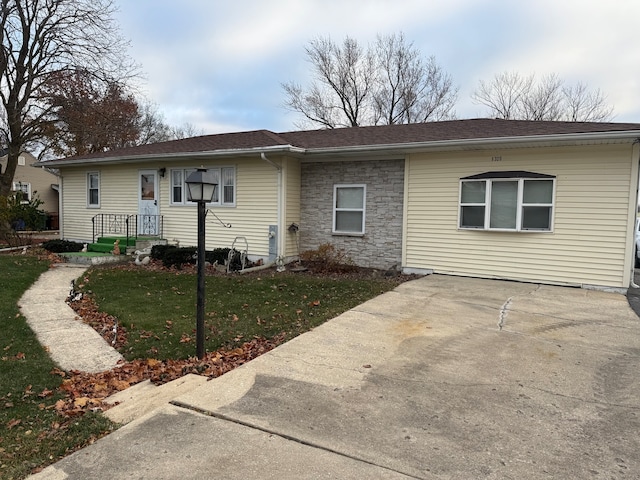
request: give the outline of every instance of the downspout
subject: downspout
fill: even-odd
[[[278,227],[276,247],[276,263],[279,268],[284,268],[284,259],[283,254],[284,250],[282,246],[282,240],[284,237],[284,230],[282,225],[283,209],[283,204],[282,185],[283,181],[282,176],[282,166],[269,159],[264,152],[261,152],[261,159],[268,163],[277,170],[277,217],[276,224]]]
[[[64,190],[63,181],[63,176],[60,170],[59,174],[58,205],[58,219],[59,235],[59,239],[64,239],[63,210],[63,188]]]

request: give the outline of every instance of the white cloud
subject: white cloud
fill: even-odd
[[[472,104],[469,97],[478,82],[505,70],[539,74],[556,73],[569,82],[585,81],[591,88],[600,88],[615,105],[618,121],[640,121],[640,99],[637,94],[640,71],[640,49],[635,42],[636,20],[640,13],[640,4],[635,0],[602,1],[598,0],[538,0],[534,2],[516,2],[509,0],[283,0],[241,0],[226,2],[203,0],[119,0],[122,10],[119,16],[124,35],[132,40],[132,56],[141,63],[148,79],[145,89],[170,121],[189,122],[209,131],[225,131],[258,128],[293,129],[294,117],[280,107],[283,101],[280,83],[291,80],[305,82],[309,74],[303,47],[312,37],[329,35],[338,41],[349,35],[364,43],[374,41],[376,34],[402,31],[426,55],[432,54],[460,87],[459,117],[481,116],[483,109]]]

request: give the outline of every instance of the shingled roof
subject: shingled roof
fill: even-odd
[[[454,141],[471,142],[480,140],[555,137],[596,134],[619,134],[640,135],[640,123],[553,122],[492,119],[470,119],[426,123],[298,131],[279,133],[263,130],[202,136],[121,149],[52,161],[56,164],[92,162],[96,160],[150,158],[212,153],[246,153],[252,151],[291,150],[303,153],[333,149],[344,150],[386,146],[404,147]]]
[[[619,131],[640,130],[640,124],[630,123],[557,122],[490,119],[470,119],[439,122],[364,127],[327,130],[299,131],[279,134],[291,144],[307,149],[375,145],[390,145],[446,141],[453,140],[470,140],[500,138],[612,132]]]

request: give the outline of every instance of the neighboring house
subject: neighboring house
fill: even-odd
[[[359,265],[384,269],[395,267],[414,273],[437,273],[569,285],[627,288],[632,280],[634,252],[634,227],[637,205],[640,124],[545,122],[475,119],[431,123],[275,133],[266,130],[196,137],[44,163],[61,171],[62,238],[90,242],[96,220],[112,214],[136,214],[161,221],[162,237],[182,245],[196,245],[196,207],[186,200],[184,180],[191,171],[201,165],[215,172],[221,186],[210,210],[231,228],[224,228],[212,214],[207,217],[207,248],[230,246],[236,237],[246,237],[251,258],[292,260],[301,251],[329,243],[343,249]],[[139,233],[159,233],[155,225],[143,227],[140,222]]]
[[[50,218],[48,224],[57,229],[59,206],[58,177],[41,164],[34,166],[37,162],[36,158],[28,152],[23,152],[19,156],[15,174],[14,176],[12,190],[17,191],[22,191],[28,200],[32,200],[34,196],[43,202],[40,209],[46,212]],[[6,150],[0,152],[0,167],[3,172],[6,167],[7,163]],[[54,225],[51,224],[51,217],[54,221]]]

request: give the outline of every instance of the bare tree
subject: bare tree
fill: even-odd
[[[364,116],[370,113],[371,92],[374,81],[374,60],[370,51],[366,51],[352,38],[346,37],[342,45],[338,45],[328,38],[318,38],[311,41],[305,50],[309,61],[313,67],[315,79],[306,91],[293,81],[282,85],[288,97],[287,104],[291,109],[303,114],[308,121],[329,128],[348,126],[357,126],[368,123]]]
[[[155,105],[147,101],[139,101],[138,106],[139,111],[138,128],[138,137],[135,144],[140,145],[167,141],[205,135],[205,131],[192,124],[187,122],[180,126],[171,126],[167,124],[162,114]]]
[[[140,145],[167,141],[173,139],[171,128],[165,122],[164,118],[153,103],[146,101],[138,101],[138,110],[139,114],[137,126],[138,130],[138,137],[136,141],[136,145]]]
[[[487,82],[480,80],[478,89],[472,95],[472,99],[477,103],[487,106],[495,117],[505,119],[512,119],[517,118],[520,114],[519,109],[523,98],[531,88],[533,81],[533,76],[524,78],[516,73],[505,72],[496,75],[491,82]]]
[[[557,75],[553,74],[542,77],[541,82],[535,83],[533,75],[530,77],[529,88],[521,98],[521,102],[519,106],[520,113],[519,117],[523,119],[539,121],[546,120],[561,120],[563,115],[564,108],[563,87],[563,82]]]
[[[608,121],[612,119],[614,110],[612,106],[608,105],[605,98],[600,89],[593,91],[589,91],[587,86],[583,83],[579,83],[574,86],[563,87],[563,91],[567,108],[566,115],[568,121],[584,121],[591,122]]]
[[[171,140],[187,138],[205,135],[204,129],[199,128],[192,124],[186,121],[182,126],[174,127],[170,127],[170,138]]]
[[[414,45],[405,41],[404,35],[400,33],[387,36],[379,36],[375,45],[365,49],[354,39],[346,37],[342,45],[338,45],[328,38],[319,38],[311,41],[306,48],[307,59],[313,67],[314,79],[306,89],[293,81],[282,85],[287,98],[286,106],[291,110],[302,114],[305,120],[301,127],[310,123],[327,128],[346,127],[377,124],[413,123],[453,117],[452,109],[457,98],[457,89],[453,87],[451,77],[442,71],[433,58],[423,59]]]
[[[52,120],[50,116],[51,108],[43,99],[43,91],[56,73],[78,69],[88,70],[98,77],[109,78],[116,82],[132,74],[135,67],[124,54],[126,45],[119,35],[113,17],[113,0],[0,0],[2,9],[0,13],[0,38],[2,42],[0,53],[0,99],[2,108],[0,112],[0,130],[8,151],[8,161],[5,170],[0,173],[0,195],[7,195],[10,191],[19,155],[22,149],[36,144],[42,140],[45,128]]]
[[[375,58],[377,62],[378,83],[374,93],[375,123],[391,124],[414,123],[451,118],[453,108],[457,99],[457,88],[453,86],[451,77],[443,71],[432,56],[424,60],[412,43],[407,43],[402,33],[385,36],[378,36],[375,48]]]
[[[572,86],[567,86],[563,80],[555,74],[545,76],[537,82],[534,74],[524,77],[515,72],[503,72],[495,76],[490,82],[480,81],[478,89],[473,92],[472,98],[475,103],[486,106],[493,117],[507,119],[560,121],[579,121],[583,122],[598,121],[607,121],[612,118],[613,108],[606,103],[606,99],[599,90],[589,91],[586,85],[582,83]]]

